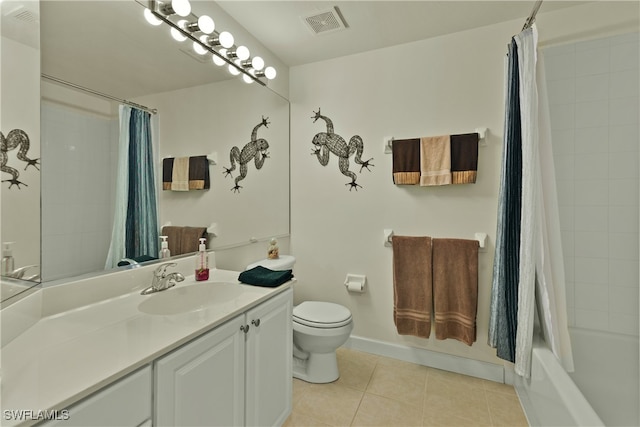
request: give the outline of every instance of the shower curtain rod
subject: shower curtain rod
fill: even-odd
[[[536,19],[536,16],[542,4],[543,0],[537,0],[529,16],[526,20],[522,30],[523,31],[531,27],[534,23]]]
[[[97,91],[51,76],[45,74],[41,74],[42,78],[56,82],[61,84],[67,86],[89,93],[103,98],[108,99],[127,105],[146,111],[152,114],[157,114],[157,109],[152,109],[148,107],[129,101],[122,99]]]

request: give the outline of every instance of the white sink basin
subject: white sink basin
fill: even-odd
[[[240,296],[249,292],[245,287],[236,283],[220,283],[204,282],[198,284],[183,286],[177,285],[170,289],[152,294],[144,301],[138,305],[138,309],[142,312],[149,314],[162,315],[167,315],[191,312],[219,305],[220,306],[232,303]]]

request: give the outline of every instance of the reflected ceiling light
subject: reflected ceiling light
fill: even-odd
[[[209,52],[208,51],[208,50],[203,47],[200,43],[194,41],[193,44],[193,49],[196,53],[200,55],[204,55]]]
[[[249,49],[247,47],[243,46],[239,46],[238,48],[232,49],[227,50],[226,56],[231,59],[239,59],[242,61],[249,59],[250,55]]]
[[[188,38],[181,31],[175,28],[171,28],[171,35],[173,39],[179,42],[183,42]],[[185,26],[187,22],[186,20],[179,20],[177,24],[179,28],[184,29]]]
[[[191,12],[191,6],[188,0],[172,0],[165,3],[161,3],[159,8],[160,12],[166,16],[172,15],[176,14],[182,17],[188,16]]]
[[[199,17],[197,21],[188,23],[185,27],[186,30],[190,32],[201,32],[205,34],[212,34],[215,28],[215,24],[212,18],[208,16],[204,15]]]
[[[250,75],[246,74],[243,74],[242,78],[245,83],[249,84],[253,83],[254,79]]]
[[[213,54],[212,57],[214,64],[218,66],[222,66],[226,64],[227,63],[224,59],[219,56],[215,54]],[[225,55],[226,53],[226,49],[220,49],[219,52],[221,55]]]
[[[232,34],[226,31],[219,33],[214,31],[212,36],[207,39],[208,44],[213,47],[222,47],[226,49],[232,48],[234,44],[234,39]]]
[[[264,61],[261,57],[257,56],[252,59],[250,64],[253,69],[257,71],[259,71],[263,69],[265,65]]]
[[[145,8],[144,12],[144,16],[147,22],[152,25],[157,26],[161,24],[162,24],[162,20],[158,19],[149,9]]]
[[[239,75],[241,72],[239,69],[232,64],[229,64],[228,69],[231,74],[235,76]]]

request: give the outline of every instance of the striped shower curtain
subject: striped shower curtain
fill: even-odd
[[[559,219],[546,95],[543,61],[538,61],[537,42],[537,30],[535,25],[513,37],[509,46],[508,65],[506,72],[504,144],[493,275],[489,332],[489,345],[496,348],[498,357],[514,363],[517,375],[530,377],[531,353],[534,330],[534,312],[537,308],[540,315],[541,332],[550,348],[568,371],[574,370],[567,324],[564,270],[559,232]]]
[[[122,258],[158,257],[158,228],[154,162],[150,113],[132,107],[120,105],[120,121],[119,154],[116,187],[115,211],[111,242],[105,268],[114,268]]]

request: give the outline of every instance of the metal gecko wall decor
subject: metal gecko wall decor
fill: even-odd
[[[266,158],[270,158],[268,151],[269,145],[266,139],[262,138],[257,139],[257,132],[259,128],[263,126],[267,129],[270,122],[263,115],[261,122],[254,127],[251,136],[251,141],[246,144],[241,150],[235,145],[230,152],[230,158],[231,166],[228,168],[225,167],[223,173],[225,177],[228,176],[234,177],[230,174],[236,169],[236,162],[239,163],[239,175],[235,178],[234,185],[231,190],[238,193],[242,187],[238,183],[247,177],[248,171],[248,163],[253,159],[257,170],[262,168]]]
[[[376,166],[371,163],[373,158],[363,161],[361,158],[364,146],[362,138],[358,135],[353,135],[347,144],[344,138],[335,133],[332,121],[328,117],[321,115],[320,108],[312,117],[314,123],[319,119],[325,120],[327,131],[316,134],[313,138],[312,143],[314,147],[311,154],[316,156],[322,166],[326,166],[329,162],[330,152],[339,157],[339,170],[344,175],[351,178],[351,182],[346,183],[350,191],[355,188],[357,192],[358,187],[362,188],[362,186],[356,183],[357,175],[353,172],[349,170],[349,157],[354,154],[354,160],[356,164],[360,165],[360,174],[364,168],[370,171],[369,167]]]
[[[11,175],[11,179],[2,180],[2,182],[9,182],[9,190],[14,184],[20,189],[20,185],[29,186],[23,182],[19,181],[20,172],[16,169],[7,165],[8,159],[8,152],[18,148],[20,148],[16,156],[18,160],[26,162],[25,171],[29,166],[33,166],[39,171],[38,164],[39,159],[31,159],[27,157],[27,153],[30,147],[30,141],[26,132],[20,129],[13,129],[7,134],[6,139],[2,132],[0,132],[0,170]]]

